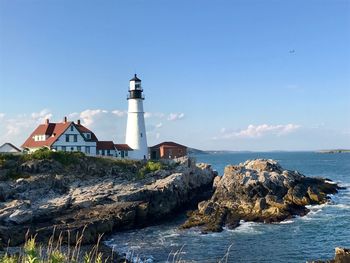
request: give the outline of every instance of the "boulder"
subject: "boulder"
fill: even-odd
[[[303,175],[296,171],[291,171],[283,169],[277,161],[264,159],[257,159],[247,161],[238,165],[230,165],[225,168],[224,174],[221,179],[214,179],[214,187],[215,191],[210,200],[204,201],[198,204],[198,209],[189,214],[189,218],[181,227],[188,228],[195,226],[201,226],[203,232],[212,231],[221,231],[223,226],[233,228],[239,226],[239,220],[264,222],[268,223],[281,221],[297,215],[302,216],[308,213],[308,209],[304,206],[312,204],[322,204],[329,200],[328,194],[335,194],[341,188],[336,184],[324,178],[311,178]]]
[[[335,250],[335,255],[334,259],[324,260],[307,261],[307,263],[349,263],[350,261],[350,249],[338,247],[336,247]]]

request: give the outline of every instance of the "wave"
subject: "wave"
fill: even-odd
[[[283,221],[282,221],[276,224],[289,224],[294,223],[294,220],[285,220]]]
[[[314,214],[319,212],[324,208],[327,206],[329,206],[333,204],[330,202],[326,203],[317,205],[308,205],[305,207],[311,211],[308,213],[312,213]]]
[[[152,263],[154,262],[154,258],[151,256],[144,256],[136,255],[132,252],[128,252],[124,255],[127,260],[133,263]]]
[[[340,209],[350,209],[350,205],[348,204],[336,204],[332,206],[339,208]]]
[[[240,233],[251,234],[259,234],[263,233],[261,231],[256,228],[261,225],[261,224],[254,222],[247,222],[242,220],[241,219],[240,224],[237,228],[233,229],[229,229],[225,227],[224,228],[225,231]]]

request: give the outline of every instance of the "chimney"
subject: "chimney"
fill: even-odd
[[[80,119],[77,120],[77,121],[78,126],[79,125],[81,124]]]
[[[45,124],[48,125],[49,125],[49,122],[50,124],[48,117],[45,121]]]
[[[67,117],[65,115],[63,122],[66,123],[67,123]]]

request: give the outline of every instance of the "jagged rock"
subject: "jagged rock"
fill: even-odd
[[[266,222],[278,222],[297,215],[305,215],[308,211],[305,205],[326,203],[329,199],[327,195],[337,193],[339,186],[322,178],[310,178],[296,172],[285,170],[274,160],[257,159],[237,165],[230,165],[226,167],[222,179],[214,179],[214,187],[215,191],[210,200],[199,203],[198,210],[191,212],[188,219],[183,225],[182,228],[189,228],[195,226],[201,226],[204,232],[211,231],[221,231],[224,225],[233,228],[238,226],[240,220]]]
[[[350,263],[350,249],[338,247],[336,247],[335,250],[335,255],[334,259],[326,260],[321,260],[309,261],[306,263]]]
[[[83,243],[94,243],[100,234],[149,225],[171,216],[178,211],[207,198],[211,195],[213,181],[217,173],[212,170],[209,164],[196,164],[194,160],[182,157],[179,161],[170,160],[166,169],[148,174],[142,179],[136,180],[136,174],[141,164],[137,163],[121,166],[113,164],[107,165],[98,161],[101,159],[91,159],[87,162],[81,162],[69,168],[58,165],[53,161],[32,161],[25,163],[22,168],[32,174],[28,177],[16,181],[12,180],[0,182],[0,190],[4,190],[0,195],[0,239],[6,246],[9,239],[11,246],[21,244],[24,240],[27,231],[32,235],[37,235],[38,240],[46,240],[55,232],[56,236],[63,233],[63,241],[67,241],[67,232],[72,237],[84,231]],[[50,171],[51,167],[55,172]]]

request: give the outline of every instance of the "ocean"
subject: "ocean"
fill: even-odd
[[[269,158],[277,160],[284,168],[291,170],[297,170],[307,176],[319,176],[328,178],[348,188],[333,196],[329,204],[310,206],[310,213],[303,217],[299,217],[276,224],[268,224],[248,222],[242,222],[241,226],[233,230],[226,229],[220,233],[201,234],[198,229],[182,230],[177,229],[186,219],[185,215],[180,215],[176,218],[163,224],[114,234],[106,243],[111,246],[118,252],[127,254],[134,262],[186,262],[275,262],[303,262],[313,259],[326,259],[334,257],[334,248],[338,246],[350,247],[350,153],[334,154],[325,154],[310,152],[261,152],[257,153],[224,153],[195,155],[197,162],[207,162],[222,175],[224,168],[227,164],[237,164],[249,159],[262,158]]]

